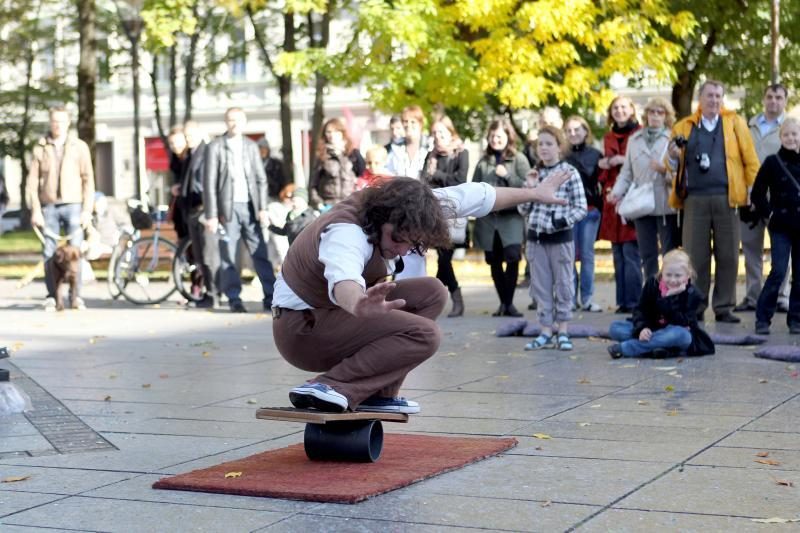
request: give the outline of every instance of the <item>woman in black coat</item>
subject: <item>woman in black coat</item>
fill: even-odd
[[[468,152],[464,148],[463,144],[451,120],[445,115],[431,123],[430,133],[434,140],[433,150],[426,156],[421,178],[432,188],[438,188],[459,185],[466,182],[469,162]],[[464,302],[452,264],[453,249],[437,248],[438,257],[437,272],[436,276],[449,290],[453,304],[452,310],[447,317],[458,317],[464,314]],[[454,243],[462,244],[466,239],[466,218],[449,220],[451,236]]]
[[[787,324],[791,334],[800,334],[800,276],[800,232],[797,225],[800,220],[800,120],[788,116],[782,124],[780,130],[781,147],[777,153],[766,158],[759,170],[751,194],[751,201],[760,217],[768,220],[767,228],[770,236],[771,269],[757,302],[755,331],[759,334],[768,334],[772,317],[776,310],[780,286],[786,276],[790,257],[792,266],[792,275]]]

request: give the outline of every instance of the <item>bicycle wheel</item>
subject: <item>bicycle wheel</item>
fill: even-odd
[[[138,239],[130,244],[120,255],[115,266],[115,282],[122,295],[132,303],[145,305],[158,303],[167,299],[176,289],[171,273],[172,266],[176,253],[176,245],[170,241],[159,237],[151,236]]]
[[[122,295],[116,282],[116,264],[119,259],[120,255],[136,237],[135,234],[125,231],[119,238],[113,249],[108,261],[107,270],[107,287],[112,300],[116,300]]]
[[[206,292],[205,284],[203,283],[202,272],[199,261],[194,258],[191,246],[192,242],[188,237],[179,244],[172,267],[172,275],[177,289],[180,294],[189,301],[195,302],[199,302],[204,299]]]

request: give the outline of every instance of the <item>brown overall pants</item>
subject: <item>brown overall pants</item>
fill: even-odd
[[[313,380],[329,385],[347,398],[350,410],[371,396],[396,397],[408,372],[436,353],[441,340],[441,332],[435,321],[447,302],[448,292],[438,279],[427,277],[396,281],[397,287],[388,295],[387,300],[404,299],[407,305],[401,310],[394,310],[385,315],[367,319],[355,317],[341,308],[297,311],[282,309],[279,317],[273,320],[273,336],[279,352],[293,366],[310,372],[324,372]]]

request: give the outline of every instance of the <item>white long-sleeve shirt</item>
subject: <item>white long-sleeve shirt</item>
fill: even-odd
[[[362,276],[365,266],[374,253],[374,245],[369,242],[367,236],[359,225],[347,223],[332,224],[322,233],[319,248],[319,259],[325,265],[324,274],[327,281],[329,298],[336,303],[333,293],[334,286],[341,281],[354,281],[366,289],[366,283]],[[439,199],[442,204],[452,205],[454,218],[471,216],[482,217],[489,213],[495,204],[496,194],[494,187],[485,183],[466,183],[458,186],[439,188],[432,191]],[[291,290],[280,272],[274,285],[273,306],[296,310],[312,308]],[[387,276],[394,272],[396,259],[386,260]]]

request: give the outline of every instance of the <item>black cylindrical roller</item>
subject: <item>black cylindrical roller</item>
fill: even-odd
[[[304,444],[306,453],[309,459],[324,461],[371,462],[377,461],[381,454],[383,442],[383,431],[381,422],[376,419],[366,421],[345,421],[322,424],[307,424],[304,436]]]

